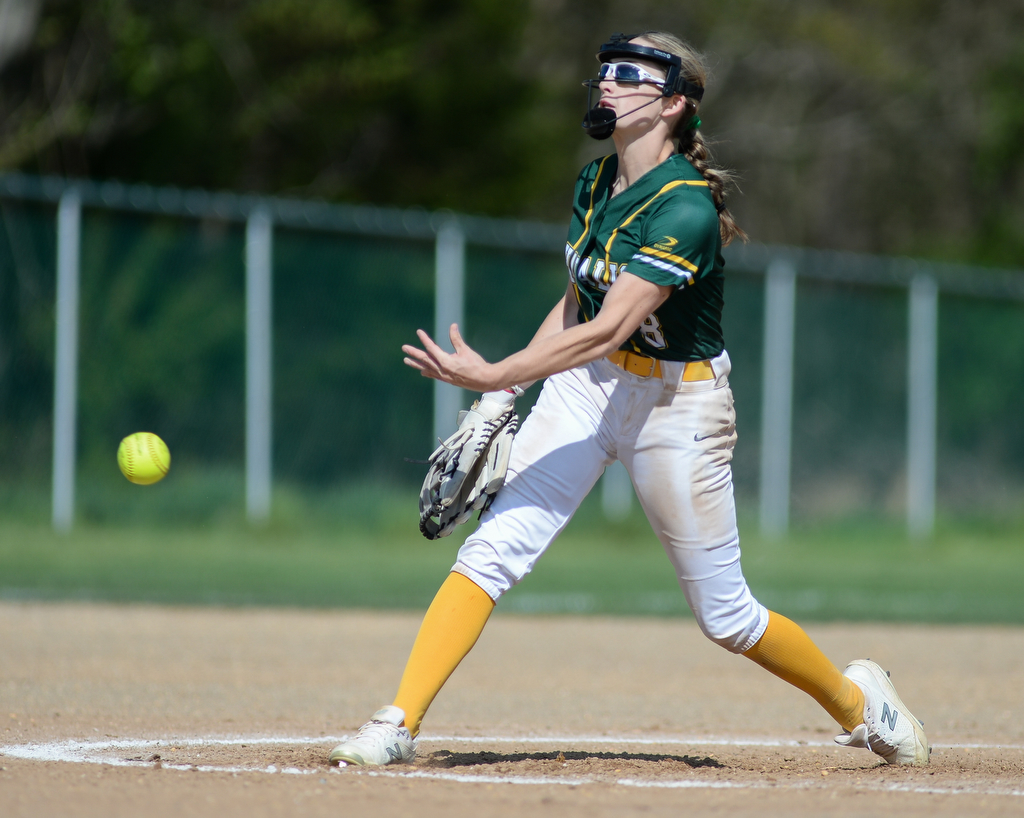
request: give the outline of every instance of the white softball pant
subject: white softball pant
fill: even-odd
[[[537,402],[515,438],[507,480],[492,506],[460,550],[453,570],[469,577],[496,601],[531,570],[611,462],[621,460],[627,469],[645,513],[673,565],[681,587],[701,629],[713,641],[738,654],[752,648],[767,628],[768,611],[753,598],[741,571],[739,542],[730,464],[736,437],[733,397],[727,381],[732,366],[726,352],[712,361],[715,380],[682,382],[682,363],[663,362],[661,379],[631,375],[605,359],[547,378]]]

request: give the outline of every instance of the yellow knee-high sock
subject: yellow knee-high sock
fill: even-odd
[[[421,722],[430,704],[455,669],[476,643],[495,605],[489,595],[464,575],[452,572],[441,586],[425,615],[411,652],[393,704],[406,712],[405,724],[414,737],[418,734]]]
[[[769,611],[769,624],[764,634],[755,646],[743,654],[775,675],[810,695],[846,730],[850,731],[863,722],[864,698],[862,691],[839,671],[798,625],[783,616]]]

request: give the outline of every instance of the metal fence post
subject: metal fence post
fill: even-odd
[[[627,469],[621,461],[615,461],[606,468],[601,480],[601,499],[602,511],[606,519],[615,521],[627,518],[631,511],[635,493]]]
[[[446,221],[437,232],[435,248],[435,315],[434,340],[447,351],[454,351],[449,339],[449,327],[454,323],[459,325],[460,331],[464,333],[465,251],[465,235],[457,220],[453,218]],[[463,389],[439,381],[434,381],[433,433],[435,440],[444,440],[455,431],[457,414],[463,407]]]
[[[772,261],[766,272],[765,315],[763,358],[762,427],[760,485],[760,527],[764,536],[776,538],[786,534],[789,520],[794,339],[795,317],[796,275],[794,266],[789,260],[780,258]]]
[[[55,376],[53,434],[52,524],[55,530],[66,532],[73,526],[75,498],[78,343],[78,330],[81,224],[81,197],[76,189],[68,188],[59,199],[57,218],[57,275]]]
[[[909,536],[916,539],[928,537],[934,531],[936,478],[938,299],[938,284],[931,275],[919,271],[913,276],[909,289],[908,343],[907,462],[907,523]]]
[[[246,508],[248,521],[256,523],[264,522],[270,517],[272,484],[272,243],[273,223],[268,210],[259,206],[250,213],[246,226]]]

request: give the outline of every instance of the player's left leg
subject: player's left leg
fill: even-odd
[[[808,694],[817,701],[844,730],[851,731],[863,722],[864,696],[859,687],[841,673],[837,667],[826,657],[799,625],[774,612],[769,612],[769,623],[762,638],[743,654],[775,675]]]
[[[680,391],[670,400],[655,405],[633,441],[619,441],[619,451],[630,472],[643,507],[676,570],[679,582],[702,630],[708,637],[732,652],[744,654],[779,677],[812,696],[849,734],[836,740],[843,745],[867,747],[893,763],[918,764],[927,762],[928,748],[918,721],[906,710],[884,672],[871,663],[854,662],[843,675],[797,624],[764,608],[753,597],[742,574],[731,473],[732,450],[735,443],[735,416],[727,383],[728,361],[716,368],[717,382],[680,384]]]
[[[871,660],[854,660],[842,675],[798,625],[779,614],[770,613],[769,624],[763,637],[745,655],[779,677],[809,694],[843,727],[845,733],[835,738],[839,745],[869,749],[884,758],[888,763],[904,765],[923,765],[929,762],[930,748],[921,723],[906,707],[898,695],[887,673]]]
[[[869,660],[854,660],[843,674],[821,651],[799,625],[777,613],[769,612],[769,623],[762,638],[743,654],[777,676],[810,695],[839,723],[845,732],[835,739],[840,745],[870,749],[891,764],[922,765],[929,762],[930,748],[921,723],[903,704],[886,672]]]
[[[740,551],[730,464],[736,438],[734,409],[728,378],[728,358],[711,362],[718,378],[706,381],[666,383],[649,396],[649,408],[637,414],[644,419],[627,438],[617,441],[617,450],[632,478],[637,495],[676,572],[677,578],[701,629],[711,640],[737,654],[750,649],[763,637],[769,621],[768,611],[753,598],[740,568]],[[661,365],[667,381],[674,367]]]

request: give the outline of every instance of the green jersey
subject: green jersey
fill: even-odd
[[[683,155],[674,155],[642,176],[622,193],[612,197],[611,188],[617,171],[617,155],[612,154],[585,166],[578,179],[566,249],[566,262],[579,306],[580,322],[593,320],[614,280],[624,271],[659,285],[673,285],[676,289],[620,348],[650,357],[678,362],[715,358],[724,348],[721,321],[724,276],[718,216],[707,182]]]

